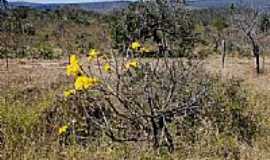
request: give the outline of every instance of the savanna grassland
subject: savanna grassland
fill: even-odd
[[[124,10],[105,13],[86,12],[72,7],[68,7],[52,11],[45,11],[21,8],[11,10],[1,9],[0,36],[0,159],[80,159],[84,160],[93,159],[117,160],[122,159],[195,159],[270,160],[270,108],[270,62],[268,53],[270,18],[267,12],[259,12],[254,8],[239,8],[233,5],[220,9],[190,10],[168,1],[150,1],[134,3]]]

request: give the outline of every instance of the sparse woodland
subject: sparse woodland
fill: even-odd
[[[183,2],[152,0],[135,2],[125,9],[104,13],[86,12],[73,6],[52,10],[36,10],[24,7],[11,9],[6,1],[2,1],[0,12],[0,150],[0,159],[116,159],[165,159],[227,159],[238,160],[269,159],[270,139],[269,99],[270,87],[267,81],[269,77],[269,46],[270,16],[268,12],[257,9],[252,6],[237,6],[232,4],[223,8],[195,9],[187,8]]]

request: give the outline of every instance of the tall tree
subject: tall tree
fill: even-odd
[[[243,34],[248,41],[248,43],[251,48],[252,55],[254,56],[255,60],[255,66],[257,74],[261,73],[260,62],[261,47],[259,39],[266,35],[264,33],[260,31],[259,26],[259,19],[262,13],[262,11],[260,11],[257,9],[253,7],[250,8],[246,8],[242,9],[241,10],[236,16],[236,20],[238,28],[242,31]]]

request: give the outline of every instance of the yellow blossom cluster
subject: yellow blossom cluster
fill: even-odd
[[[92,76],[88,76],[81,65],[80,66],[79,58],[75,55],[71,55],[69,59],[69,63],[66,67],[66,73],[68,76],[72,76],[74,80],[74,87],[71,89],[64,91],[64,97],[67,98],[74,95],[78,92],[79,93],[85,91],[94,87],[102,83],[102,82],[98,77]],[[138,69],[140,64],[138,60],[136,59],[130,59],[123,65],[125,69],[129,70],[134,69]],[[91,49],[89,52],[88,56],[88,60],[91,62],[101,56],[103,56],[95,49]],[[106,73],[113,73],[113,69],[107,58],[105,63],[99,62],[98,60],[98,63],[102,64],[102,70]],[[58,134],[59,136],[64,135],[68,132],[69,128],[69,125],[65,125],[59,128],[58,129]],[[109,91],[113,92],[113,88],[108,84],[104,84],[104,86],[107,86]],[[133,45],[133,48],[136,48],[141,50],[140,45],[139,43]]]
[[[67,75],[70,76],[74,76],[75,80],[74,85],[75,89],[71,89],[66,91],[64,91],[64,96],[67,97],[71,96],[72,95],[76,94],[76,91],[80,91],[88,89],[93,87],[97,85],[97,84],[101,82],[95,77],[90,77],[86,75],[83,74],[81,67],[79,63],[79,60],[77,56],[75,55],[71,55],[70,58],[70,62],[68,66],[67,64],[66,71]]]
[[[99,52],[95,49],[90,49],[88,56],[88,61],[90,61],[90,62],[97,58],[101,55],[100,52]]]
[[[75,84],[75,89],[78,90],[85,90],[93,87],[100,83],[100,81],[95,77],[90,77],[83,75],[84,76],[79,76],[76,80],[74,86]]]
[[[131,48],[134,50],[139,50],[141,48],[141,44],[137,41],[136,41],[131,44]]]
[[[65,97],[69,97],[76,94],[77,91],[82,91],[93,88],[94,87],[101,83],[101,79],[100,81],[99,78],[93,76],[89,76],[84,73],[82,68],[80,64],[79,63],[79,58],[75,55],[71,55],[69,61],[69,63],[66,68],[66,72],[68,76],[73,76],[74,78],[74,89],[70,89],[63,92]],[[139,61],[135,59],[131,59],[123,66],[127,69],[135,69],[139,68]],[[95,49],[91,49],[88,55],[88,59],[90,62],[98,58],[98,57],[102,55]],[[111,65],[108,63],[104,63],[102,67],[102,70],[107,73],[112,73],[113,71]],[[132,44],[132,48],[147,51],[143,48],[140,48],[141,46],[139,42]]]
[[[134,59],[132,59],[128,61],[125,66],[126,69],[136,69],[139,67],[139,63],[138,60]]]
[[[142,54],[144,53],[148,53],[152,51],[149,49],[150,48],[144,47],[137,41],[134,42],[132,42],[131,45],[131,49],[134,51],[138,52]]]
[[[69,89],[71,90],[64,91],[64,96],[67,97],[68,97],[75,94],[76,92],[77,91],[73,89]]]
[[[66,133],[69,127],[67,126],[69,125],[65,125],[61,127],[58,129],[58,134],[61,135]]]
[[[102,55],[100,52],[95,49],[90,49],[88,56],[88,61],[91,62],[99,57],[103,56]],[[110,64],[109,63],[105,63],[103,66],[103,71],[107,73],[111,73],[112,72],[112,68]],[[106,55],[105,57],[104,55],[103,58],[107,59]]]
[[[66,68],[66,72],[68,76],[74,76],[74,77],[78,76],[81,72],[81,68],[78,61],[78,57],[75,55],[71,55],[70,58],[70,62],[68,66]]]
[[[111,65],[108,63],[107,63],[103,65],[103,70],[107,73],[111,73],[112,71]]]

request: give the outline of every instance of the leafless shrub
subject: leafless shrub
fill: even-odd
[[[61,143],[68,144],[74,142],[85,144],[100,144],[104,137],[109,137],[111,141],[120,143],[137,142],[147,142],[152,144],[155,149],[165,146],[172,152],[175,148],[176,141],[180,139],[192,143],[199,141],[201,135],[199,131],[203,130],[207,132],[214,131],[223,135],[234,135],[242,141],[252,144],[252,139],[256,135],[257,129],[256,120],[250,115],[245,115],[246,99],[245,95],[241,90],[239,81],[232,81],[227,84],[223,84],[217,79],[209,77],[203,70],[198,62],[176,59],[158,59],[148,62],[141,61],[139,68],[125,70],[123,67],[125,60],[113,59],[110,64],[114,67],[114,72],[107,74],[102,72],[101,70],[90,74],[98,77],[102,77],[102,84],[90,90],[79,92],[65,100],[61,100],[56,102],[54,107],[44,113],[48,129],[48,133],[55,133],[55,128],[49,126],[60,126],[66,124],[70,126],[67,133],[61,136]]]

